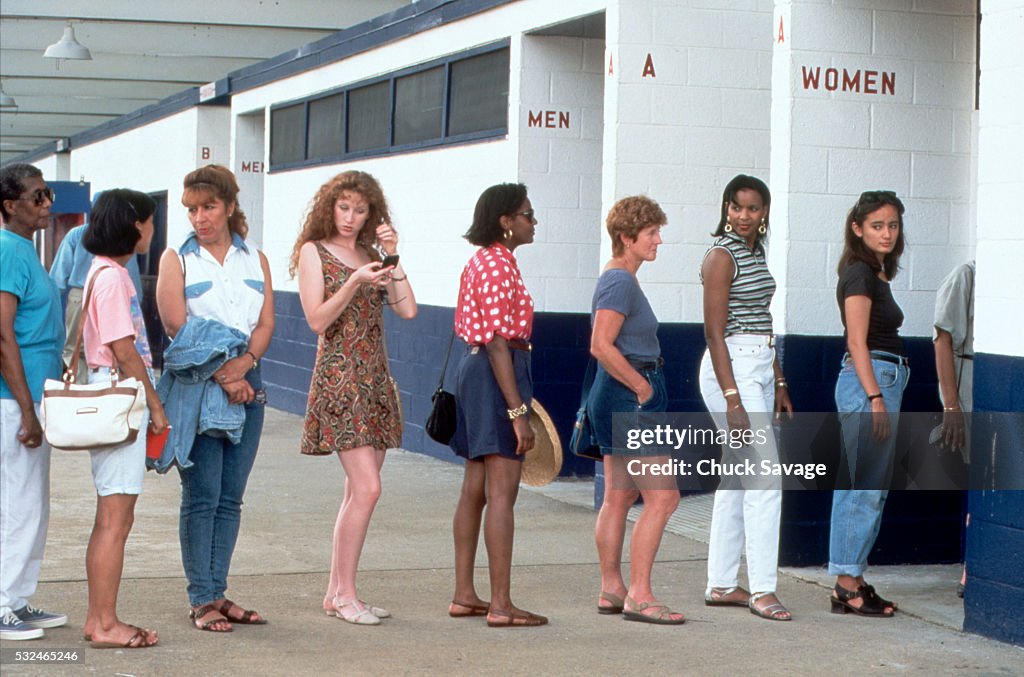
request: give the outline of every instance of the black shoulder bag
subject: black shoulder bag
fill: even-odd
[[[443,386],[454,338],[453,332],[448,348],[437,388],[432,397],[432,408],[425,425],[425,429],[429,437],[440,444],[447,445],[453,436],[456,428],[456,401],[454,395],[444,390]]]

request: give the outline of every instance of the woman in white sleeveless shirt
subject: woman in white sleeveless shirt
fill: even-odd
[[[225,167],[210,164],[185,176],[183,199],[194,231],[177,251],[168,248],[161,260],[157,291],[158,309],[167,334],[173,338],[187,321],[196,318],[212,319],[249,337],[247,347],[238,356],[226,361],[211,377],[227,394],[228,403],[245,405],[245,421],[238,444],[225,437],[197,434],[189,455],[190,467],[179,467],[182,486],[179,532],[193,623],[199,630],[230,632],[233,623],[260,624],[267,622],[256,612],[247,610],[225,598],[227,577],[240,523],[242,498],[255,458],[263,426],[265,396],[258,362],[268,348],[274,328],[273,294],[267,258],[244,238],[249,228],[237,202],[238,186],[233,174]]]

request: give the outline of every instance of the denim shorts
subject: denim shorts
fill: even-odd
[[[90,451],[92,473],[97,496],[122,495],[138,495],[142,493],[144,476],[146,469],[146,444],[149,413],[147,408],[143,417],[138,435],[134,441],[111,447]],[[90,383],[110,383],[109,370],[104,368],[90,371]]]
[[[651,385],[653,389],[652,397],[642,404],[638,403],[635,393],[611,375],[599,364],[596,370],[594,382],[589,393],[587,403],[587,415],[591,423],[594,438],[603,455],[639,455],[637,451],[614,447],[613,441],[613,413],[655,413],[667,411],[668,401],[664,375],[660,361],[637,369]]]
[[[524,457],[516,454],[517,440],[512,423],[508,416],[508,405],[499,387],[490,364],[486,348],[470,346],[459,365],[456,375],[456,430],[449,445],[456,455],[468,460],[495,454],[508,458],[521,461]],[[518,392],[524,403],[529,404],[532,399],[533,388],[530,351],[510,349]]]

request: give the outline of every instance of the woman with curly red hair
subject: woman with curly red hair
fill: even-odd
[[[366,172],[347,171],[331,179],[318,190],[294,248],[289,272],[298,273],[300,302],[310,328],[320,336],[310,389],[301,452],[310,455],[338,454],[345,473],[344,493],[334,530],[330,577],[322,606],[327,614],[358,625],[376,625],[391,613],[360,601],[356,591],[356,572],[369,523],[381,491],[380,471],[387,449],[401,445],[402,421],[397,385],[390,375],[384,341],[383,308],[388,304],[399,317],[410,320],[418,312],[414,294],[401,264],[383,265],[378,247],[388,257],[397,255],[398,235],[392,225],[387,203],[378,182]]]

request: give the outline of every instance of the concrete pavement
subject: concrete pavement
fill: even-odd
[[[594,513],[590,508],[591,482],[561,482],[539,491],[523,488],[518,505],[512,596],[519,606],[551,617],[548,627],[521,629],[489,629],[482,619],[451,619],[445,614],[452,590],[451,520],[461,479],[461,467],[407,452],[391,452],[384,469],[384,492],[369,533],[360,568],[360,596],[395,614],[377,627],[358,627],[324,616],[321,605],[343,475],[335,457],[301,457],[297,451],[302,418],[269,409],[261,448],[249,485],[229,591],[230,598],[258,610],[271,621],[265,626],[240,626],[224,635],[196,631],[189,622],[177,537],[178,473],[157,476],[149,472],[128,546],[118,611],[123,620],[159,630],[160,646],[143,650],[93,650],[80,639],[86,604],[84,554],[95,506],[87,453],[54,452],[52,474],[52,518],[42,581],[33,604],[69,613],[72,622],[39,640],[1,643],[7,661],[11,650],[73,649],[81,652],[83,663],[59,665],[3,664],[3,675],[110,675],[509,674],[598,675],[630,672],[704,675],[743,672],[758,674],[964,673],[1010,675],[1024,671],[1024,650],[958,631],[955,567],[879,567],[873,577],[885,595],[900,601],[903,611],[890,621],[829,614],[827,580],[820,570],[787,570],[780,578],[779,595],[796,617],[789,623],[764,621],[739,608],[707,608],[702,603],[707,546],[698,539],[704,502],[685,500],[662,545],[653,578],[657,596],[689,617],[686,626],[659,627],[596,614],[598,567],[592,536]],[[481,544],[477,579],[479,591],[486,596],[486,567]]]

